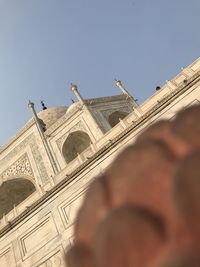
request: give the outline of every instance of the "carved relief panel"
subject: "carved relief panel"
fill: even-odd
[[[38,267],[66,267],[64,263],[64,261],[63,256],[61,251],[58,251],[58,252],[46,260],[46,261],[39,265],[36,266]]]
[[[23,175],[27,175],[31,177],[33,177],[33,171],[28,157],[27,153],[25,153],[16,161],[0,175],[0,178],[4,179],[2,180],[4,181],[8,179],[10,177],[18,176]]]
[[[77,214],[78,211],[84,198],[85,192],[86,189],[85,189],[78,194],[74,196],[71,200],[67,200],[62,203],[58,208],[61,216],[62,221],[66,228],[70,227],[75,221]]]
[[[15,267],[16,265],[16,263],[14,255],[12,248],[13,247],[10,247],[6,249],[2,252],[0,252],[0,266],[5,267]]]
[[[49,242],[54,238],[56,237],[58,233],[52,216],[51,213],[46,215],[46,216],[47,217],[40,221],[35,225],[34,225],[29,229],[20,237],[19,238],[19,242],[22,254],[22,255],[24,259],[32,254],[36,251],[41,247]]]
[[[44,184],[48,182],[49,179],[45,165],[38,146],[36,141],[36,137],[32,134],[27,137],[17,146],[9,153],[3,158],[0,161],[0,166],[4,166],[4,164],[6,165],[10,160],[11,162],[13,158],[24,149],[27,147],[30,147],[34,160],[41,178]],[[15,162],[6,170],[0,175],[1,179],[3,177],[6,179],[14,173],[14,175],[22,174],[29,175],[33,177],[33,171],[30,164],[27,153],[26,155],[25,153],[24,155],[20,157],[20,159]]]

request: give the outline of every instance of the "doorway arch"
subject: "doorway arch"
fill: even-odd
[[[91,143],[91,140],[89,136],[86,132],[80,131],[76,131],[69,134],[63,145],[62,152],[63,155],[65,159],[66,163],[68,163],[70,162],[77,157],[78,154],[82,153],[85,149],[89,147]]]
[[[34,185],[30,180],[23,178],[14,178],[16,179],[11,179],[4,182],[2,184],[0,187],[0,218],[2,218],[4,214],[6,214],[10,212],[14,207],[18,205],[22,202],[34,192],[36,191],[36,187]]]

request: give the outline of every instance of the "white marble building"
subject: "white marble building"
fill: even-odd
[[[65,267],[62,257],[64,249],[73,242],[73,226],[76,214],[88,185],[95,176],[103,172],[119,151],[132,142],[139,133],[148,125],[161,118],[172,118],[180,108],[200,102],[200,58],[184,69],[173,79],[167,82],[148,99],[140,105],[131,97],[120,82],[116,81],[117,86],[121,89],[122,95],[83,100],[76,86],[71,86],[79,101],[67,107],[48,108],[36,114],[33,103],[29,102],[29,107],[34,115],[17,134],[4,145],[0,147],[0,266],[5,267],[23,266],[44,267]]]

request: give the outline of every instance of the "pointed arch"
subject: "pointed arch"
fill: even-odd
[[[63,145],[62,152],[63,155],[65,159],[66,163],[68,163],[70,162],[77,157],[78,154],[82,153],[85,149],[89,147],[91,143],[91,140],[89,136],[86,132],[80,131],[76,131],[69,134]]]
[[[34,185],[30,180],[23,178],[15,178],[6,181],[1,184],[0,189],[0,218],[2,218],[4,214],[6,214],[10,212],[14,207],[18,205],[28,197],[34,192],[36,191],[36,187]]]
[[[129,114],[126,112],[120,111],[116,111],[111,114],[110,115],[108,118],[108,121],[111,126],[112,127],[113,127],[120,122],[119,121],[119,120],[124,118]]]

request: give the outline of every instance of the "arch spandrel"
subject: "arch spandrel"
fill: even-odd
[[[0,179],[3,181],[7,181],[5,180],[11,179],[15,176],[21,177],[22,176],[30,177],[31,180],[34,180],[34,176],[32,168],[28,157],[27,153],[25,153],[18,159],[13,163],[5,170],[0,174]]]

